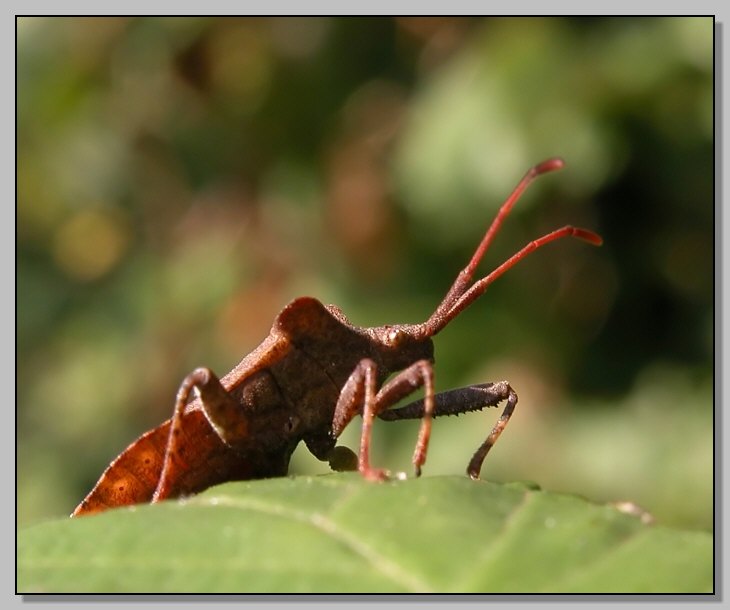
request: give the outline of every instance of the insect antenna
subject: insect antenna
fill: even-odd
[[[439,332],[464,309],[485,292],[490,284],[518,262],[537,249],[553,241],[566,237],[575,237],[597,246],[602,245],[602,238],[590,230],[569,226],[563,227],[530,242],[486,276],[472,283],[472,279],[484,255],[512,208],[535,178],[543,174],[560,169],[565,165],[561,158],[552,158],[536,165],[527,172],[500,208],[468,264],[459,274],[444,298],[427,321],[420,325],[422,334],[432,336]]]

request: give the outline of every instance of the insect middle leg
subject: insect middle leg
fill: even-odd
[[[496,406],[506,399],[506,405],[500,417],[487,437],[474,454],[467,467],[467,474],[473,479],[478,479],[484,459],[501,434],[510,419],[518,400],[517,395],[506,380],[501,382],[480,384],[443,392],[435,395],[432,410],[432,417],[458,414],[480,410],[486,407]],[[401,407],[379,413],[379,417],[384,420],[416,419],[423,417],[426,410],[424,400],[419,400]]]
[[[420,417],[422,421],[415,447],[413,458],[416,476],[420,475],[422,465],[425,461],[431,429],[431,418],[434,402],[433,370],[431,361],[419,360],[393,377],[376,392],[377,380],[377,366],[371,359],[363,359],[358,364],[342,388],[334,413],[332,430],[335,437],[339,435],[356,414],[362,413],[363,422],[358,463],[358,470],[368,480],[383,480],[387,478],[387,471],[371,467],[369,458],[373,420],[377,416],[420,386],[424,386],[425,393]]]

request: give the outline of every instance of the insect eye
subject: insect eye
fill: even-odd
[[[402,339],[404,333],[400,329],[396,328],[392,328],[387,331],[386,337],[389,345],[397,345]]]

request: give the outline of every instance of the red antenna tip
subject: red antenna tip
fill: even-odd
[[[540,163],[533,168],[534,175],[538,175],[549,172],[561,169],[566,165],[562,159],[557,157],[546,160]]]
[[[580,228],[573,228],[573,236],[577,238],[581,239],[596,246],[600,246],[603,244],[603,240],[601,236],[589,230]]]

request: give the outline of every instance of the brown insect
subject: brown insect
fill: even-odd
[[[560,238],[576,237],[598,246],[603,239],[589,230],[566,226],[532,241],[485,277],[472,282],[477,267],[506,216],[533,178],[562,167],[562,159],[550,159],[530,169],[501,207],[471,259],[428,320],[422,323],[363,328],[353,326],[338,308],[305,296],[292,301],[276,316],[270,333],[263,342],[220,381],[210,369],[200,367],[184,378],[177,395],[172,418],[138,438],[109,465],[94,488],[73,512],[73,517],[124,505],[157,501],[196,493],[221,482],[286,475],[291,454],[301,440],[319,460],[327,461],[334,470],[357,469],[367,480],[384,480],[388,472],[371,466],[369,456],[373,421],[376,416],[385,420],[422,419],[412,459],[417,477],[425,461],[433,416],[470,412],[507,401],[501,417],[468,463],[467,474],[477,479],[484,459],[504,429],[517,403],[517,395],[506,381],[482,384],[435,394],[433,378],[434,346],[431,338],[481,295],[493,281],[534,250]],[[363,416],[359,455],[336,443],[336,439],[357,413]],[[425,398],[399,408],[390,408],[422,385]],[[194,388],[199,397],[188,402]]]

